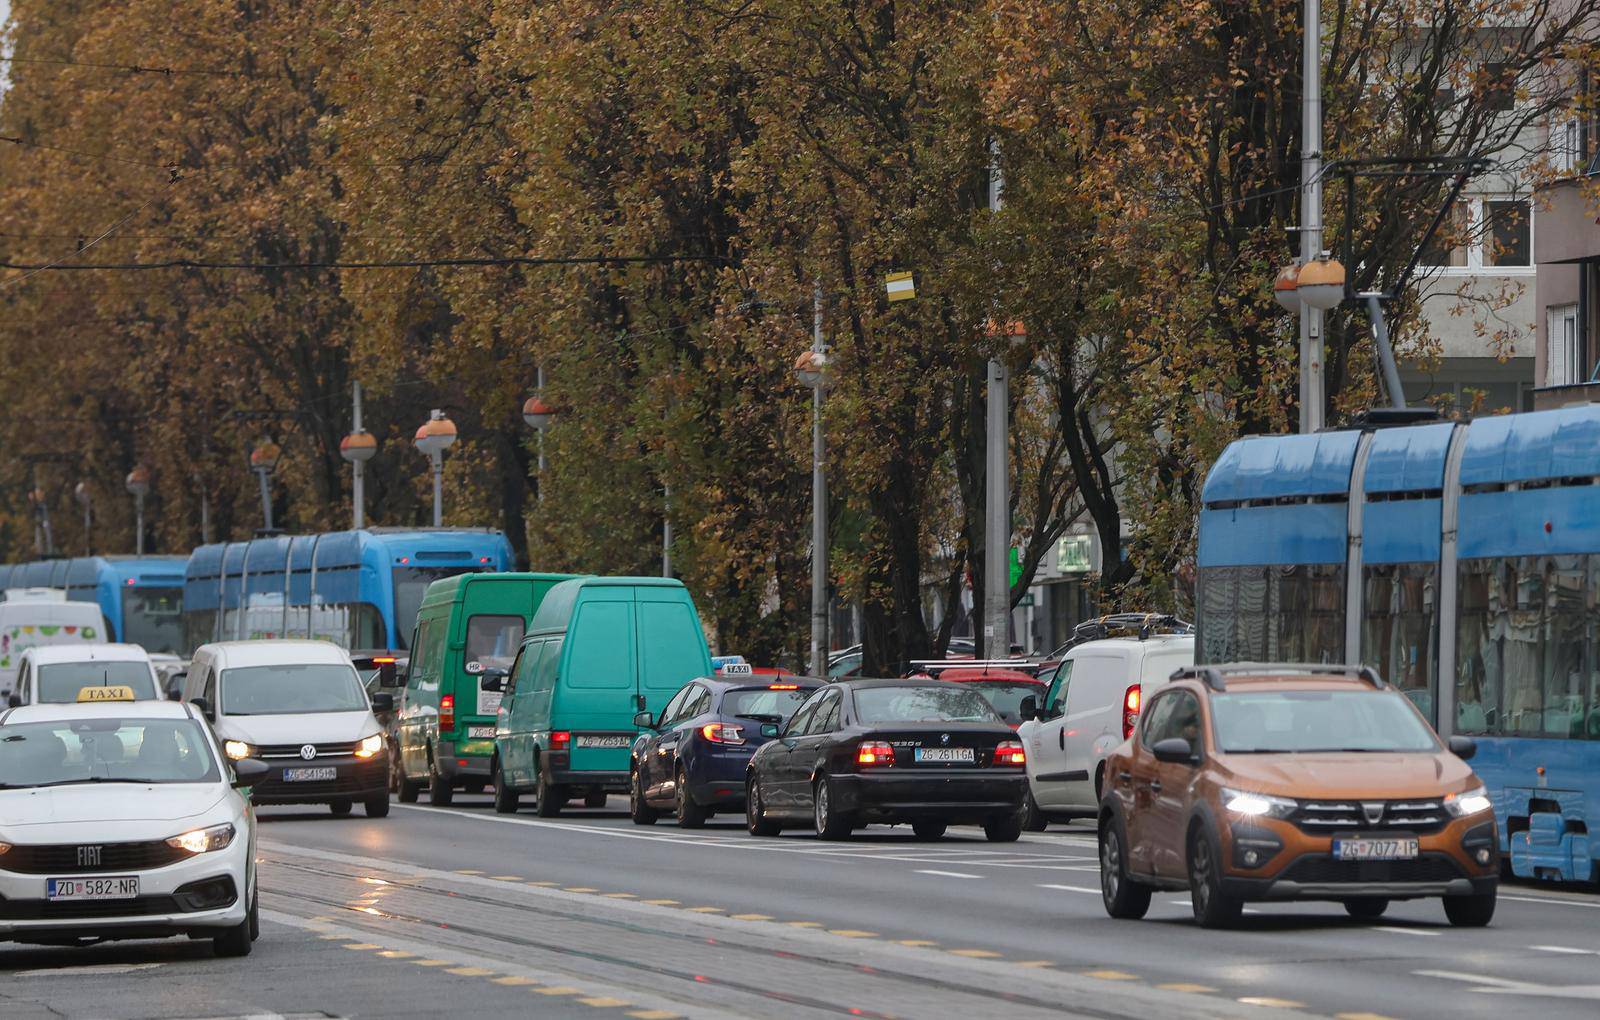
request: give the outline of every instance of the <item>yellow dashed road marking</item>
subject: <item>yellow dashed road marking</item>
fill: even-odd
[[[809,921],[791,921],[786,923],[787,925],[802,928],[819,928],[823,926],[818,922]]]
[[[1107,980],[1125,981],[1130,980],[1137,980],[1137,975],[1113,969],[1103,969],[1084,972],[1084,976]]]
[[[647,904],[669,906],[679,905],[679,901],[668,899],[651,899],[642,901]]]
[[[1023,967],[1038,968],[1050,967],[1054,965],[1054,961],[1042,960],[1028,960],[1026,961],[1017,961],[1015,965]]]
[[[1178,992],[1193,993],[1213,993],[1218,990],[1213,987],[1200,984],[1181,982],[1159,984],[1158,989]]]
[[[531,989],[538,994],[554,996],[569,996],[582,994],[580,989],[567,986],[546,986]]]
[[[634,894],[624,892],[606,893],[605,898],[632,899],[636,898]]]
[[[904,940],[898,940],[898,944],[914,947],[927,947],[936,946],[937,942],[923,939],[908,939]]]
[[[426,967],[447,966],[450,961],[434,959],[420,959],[408,961],[416,965]]]
[[[586,1005],[597,1008],[615,1008],[630,1005],[627,1001],[608,997],[592,997],[590,998],[581,998],[576,1001]]]
[[[484,872],[480,870],[468,869],[461,869],[454,872],[458,874],[474,876],[480,876],[484,874]]]
[[[513,881],[520,882],[524,881],[523,876],[511,875],[497,875],[495,876],[491,876],[494,880],[507,881]]]
[[[375,944],[367,943],[346,943],[343,948],[355,950],[374,950],[382,948]]]
[[[681,1015],[662,1010],[634,1010],[625,1014],[637,1020],[680,1020]]]
[[[559,885],[559,883],[552,881],[539,881],[529,880],[524,883],[531,886],[540,887],[554,887]]]
[[[970,958],[977,958],[984,959],[1000,957],[1000,953],[994,951],[979,949],[955,949],[949,951],[951,954]]]
[[[1290,1009],[1304,1007],[1303,1003],[1296,1001],[1270,997],[1241,997],[1237,1001],[1243,1004],[1259,1006]]]
[[[704,913],[720,913],[724,912],[722,908],[711,906],[702,906],[698,907],[688,908],[689,912]]]
[[[1368,1012],[1356,1012],[1354,1013],[1344,1013],[1336,1014],[1336,1020],[1393,1020],[1385,1015]]]
[[[344,941],[346,936],[335,934],[320,934],[318,937],[323,940],[336,941]]]
[[[850,929],[830,929],[829,933],[834,935],[851,938],[871,938],[878,937],[878,933],[869,931]]]
[[[539,984],[539,982],[532,979],[520,976],[506,976],[493,979],[493,983],[508,986],[526,986]]]
[[[457,975],[471,977],[479,977],[491,975],[493,971],[485,968],[469,966],[462,966],[450,968],[446,972]]]
[[[733,914],[734,919],[753,921],[769,921],[773,919],[771,915],[766,915],[757,913]]]
[[[419,954],[398,950],[386,950],[377,954],[383,957],[393,959],[406,959],[414,957]]]
[[[589,887],[580,887],[565,887],[564,891],[575,893],[593,893],[598,891],[597,889]]]

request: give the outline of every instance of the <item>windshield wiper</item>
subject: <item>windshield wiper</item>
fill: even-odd
[[[107,783],[120,783],[143,784],[153,782],[149,780],[93,776],[79,779],[67,780],[38,784],[34,784],[36,788],[53,787],[67,785],[73,785]]]

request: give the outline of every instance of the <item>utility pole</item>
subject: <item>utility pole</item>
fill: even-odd
[[[1321,172],[1322,115],[1320,61],[1320,0],[1305,0],[1303,35],[1303,106],[1301,178],[1301,262],[1307,262],[1317,257],[1323,245]],[[1323,362],[1323,337],[1324,311],[1306,305],[1299,318],[1300,364],[1299,414],[1300,433],[1312,433],[1323,429],[1325,400]]]
[[[667,578],[672,577],[671,555],[672,529],[670,514],[671,496],[671,486],[669,481],[663,481],[663,534],[661,560],[662,566],[662,577]]]
[[[351,462],[353,473],[352,500],[352,530],[361,530],[364,526],[364,460],[354,458]],[[363,433],[362,414],[362,393],[360,381],[353,381],[352,386],[352,433]]]
[[[1008,447],[1008,375],[999,351],[987,364],[987,396],[984,597],[982,643],[983,655],[998,659],[1009,653],[1009,621],[1010,611],[1009,573],[1010,521]],[[991,143],[989,202],[991,213],[1001,210],[1003,185],[997,143]],[[994,338],[997,343],[1005,344],[1005,330],[996,329]]]
[[[823,421],[825,378],[819,377],[814,387],[813,456],[813,498],[811,642],[810,671],[812,676],[823,677],[827,676],[828,638],[828,518]],[[822,295],[821,282],[814,284],[813,309],[813,353],[820,356],[824,353]]]

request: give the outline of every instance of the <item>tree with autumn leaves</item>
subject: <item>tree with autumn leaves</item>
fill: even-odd
[[[225,263],[254,267],[14,271],[0,274],[0,377],[7,449],[73,451],[85,475],[114,481],[139,461],[153,467],[160,543],[181,551],[199,542],[202,505],[216,536],[248,534],[257,514],[242,460],[257,437],[275,437],[286,454],[273,490],[292,528],[328,528],[346,519],[346,474],[337,454],[350,382],[361,379],[383,451],[368,469],[369,517],[393,525],[423,521],[426,465],[406,441],[429,407],[445,407],[464,436],[447,461],[447,520],[502,526],[537,568],[653,574],[669,518],[676,566],[727,650],[798,662],[807,637],[810,404],[789,366],[808,342],[817,292],[834,369],[827,420],[837,594],[860,603],[871,671],[942,648],[951,626],[929,631],[927,605],[983,578],[984,363],[999,355],[1013,371],[1013,517],[1024,566],[1013,600],[1070,521],[1087,519],[1101,539],[1107,604],[1170,605],[1172,568],[1188,554],[1204,466],[1240,431],[1284,431],[1293,417],[1294,341],[1269,292],[1274,269],[1293,256],[1299,128],[1299,4],[1271,0],[888,3],[660,3],[309,0],[305,3],[13,0],[10,81],[0,112],[0,248],[7,265]],[[1515,29],[1491,0],[1364,0],[1327,11],[1328,155],[1486,154],[1504,174],[1538,171],[1520,141],[1569,95],[1549,66],[1593,59],[1595,27],[1558,0],[1517,0]],[[1350,230],[1362,287],[1391,278],[1441,199],[1438,179],[1398,180],[1348,224],[1331,208],[1330,237]],[[1367,406],[1375,394],[1365,319],[1353,314],[1330,323],[1330,402],[1337,415]],[[541,369],[559,414],[539,456],[517,410]],[[24,555],[23,463],[0,461],[11,559]],[[1395,323],[1405,351],[1426,356],[1430,344],[1413,304]],[[914,271],[917,299],[888,304],[883,275]],[[1006,185],[1003,211],[986,208],[993,152]],[[1513,117],[1494,114],[1507,87],[1523,91]]]

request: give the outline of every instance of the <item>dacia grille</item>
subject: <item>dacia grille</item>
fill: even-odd
[[[1372,800],[1303,800],[1289,819],[1304,832],[1313,835],[1331,835],[1337,832],[1380,831],[1428,834],[1443,828],[1449,817],[1440,798],[1426,799]]]

